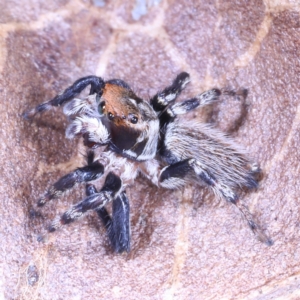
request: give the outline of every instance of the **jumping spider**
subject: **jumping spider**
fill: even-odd
[[[107,229],[108,236],[115,252],[130,251],[130,206],[125,189],[132,184],[139,173],[143,174],[157,186],[169,189],[176,189],[184,186],[189,182],[201,183],[211,188],[216,195],[236,205],[259,240],[271,246],[272,241],[265,235],[235,190],[254,189],[258,186],[256,176],[260,171],[257,165],[252,163],[238,146],[222,132],[196,120],[182,121],[177,116],[216,102],[221,94],[220,90],[212,89],[180,103],[174,103],[177,97],[189,82],[189,74],[182,72],[175,79],[172,84],[151,98],[149,103],[138,97],[124,81],[117,79],[105,81],[101,77],[90,76],[79,79],[61,94],[25,113],[24,117],[28,119],[55,106],[64,105],[63,111],[69,118],[69,124],[66,130],[66,137],[70,139],[81,135],[88,150],[86,166],[80,167],[59,179],[38,201],[38,206],[42,206],[48,201],[59,197],[65,192],[80,183],[86,183],[86,198],[72,207],[52,223],[48,230],[52,232],[61,226],[72,222],[90,210],[95,210]],[[105,175],[105,182],[101,190],[97,191],[95,186],[89,183],[97,180]],[[90,95],[83,99],[73,98],[90,85]],[[105,205],[112,201],[112,217],[106,209]]]

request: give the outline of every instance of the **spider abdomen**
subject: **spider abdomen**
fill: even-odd
[[[254,177],[254,173],[251,167],[251,163],[245,155],[246,151],[236,144],[234,141],[218,130],[208,125],[195,120],[187,121],[178,119],[167,125],[164,142],[164,147],[169,158],[173,163],[187,159],[193,158],[210,174],[219,181],[224,182],[232,188],[241,187],[246,187],[250,188],[257,187],[257,183]]]

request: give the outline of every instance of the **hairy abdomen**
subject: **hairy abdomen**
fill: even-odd
[[[194,158],[202,165],[205,170],[216,178],[219,182],[223,182],[232,187],[244,187],[253,188],[258,185],[253,175],[259,170],[255,165],[252,165],[251,161],[246,158],[246,152],[231,139],[226,136],[220,131],[200,122],[188,121],[183,122],[179,120],[175,120],[174,122],[169,124],[166,131],[163,158],[169,163],[173,163],[190,158]]]

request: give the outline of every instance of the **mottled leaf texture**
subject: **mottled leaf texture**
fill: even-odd
[[[49,1],[25,0],[21,3],[15,0],[0,2],[0,38],[1,144],[0,148],[1,170],[1,219],[0,298],[7,299],[202,299],[299,299],[300,271],[299,197],[300,123],[300,30],[299,1],[193,0],[122,1],[102,0],[61,0]],[[37,242],[53,218],[84,197],[84,187],[78,187],[71,193],[46,205],[39,211],[34,205],[46,189],[60,177],[83,164],[81,141],[65,140],[66,119],[59,109],[46,112],[30,123],[20,116],[25,110],[50,99],[80,77],[91,75],[123,79],[131,85],[139,96],[148,99],[157,92],[163,90],[180,71],[187,71],[191,77],[191,83],[180,99],[189,99],[209,88],[248,89],[246,104],[238,97],[225,96],[211,108],[190,113],[188,118],[201,118],[226,131],[232,131],[236,140],[246,148],[253,160],[259,162],[264,174],[257,190],[242,196],[245,201],[262,226],[275,242],[270,248],[256,240],[251,231],[234,206],[216,199],[213,194],[204,189],[188,187],[183,191],[172,192],[158,189],[141,177],[127,193],[131,207],[132,241],[130,253],[114,254],[111,250],[105,231],[96,213],[69,225]]]

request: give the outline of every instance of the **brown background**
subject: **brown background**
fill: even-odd
[[[0,86],[1,96],[0,117],[2,122],[0,151],[1,185],[1,220],[0,297],[6,299],[247,299],[300,299],[299,192],[300,67],[300,6],[296,0],[253,0],[215,0],[142,1],[60,0],[44,2],[35,0],[11,1],[0,2]],[[178,192],[159,190],[142,178],[128,191],[132,209],[132,252],[128,255],[116,255],[111,252],[105,233],[96,215],[92,214],[50,236],[44,244],[36,241],[38,235],[57,214],[61,213],[84,196],[79,187],[68,196],[47,205],[40,216],[30,216],[30,210],[44,190],[59,177],[82,164],[78,141],[69,141],[64,138],[66,120],[59,110],[48,112],[31,123],[23,120],[20,115],[24,110],[49,99],[79,77],[94,74],[107,78],[121,78],[128,82],[138,94],[146,99],[169,83],[177,73],[184,70],[190,73],[192,81],[181,99],[190,97],[210,87],[249,88],[248,112],[240,129],[234,134],[239,143],[243,144],[264,170],[264,177],[257,191],[245,196],[244,200],[276,243],[270,248],[256,240],[240,215],[233,206],[218,200],[208,191],[190,187]],[[239,114],[241,105],[238,100],[227,97],[207,113],[207,118],[220,128],[227,131]],[[191,116],[199,118],[205,115],[199,111]],[[144,16],[140,11],[147,4]]]

